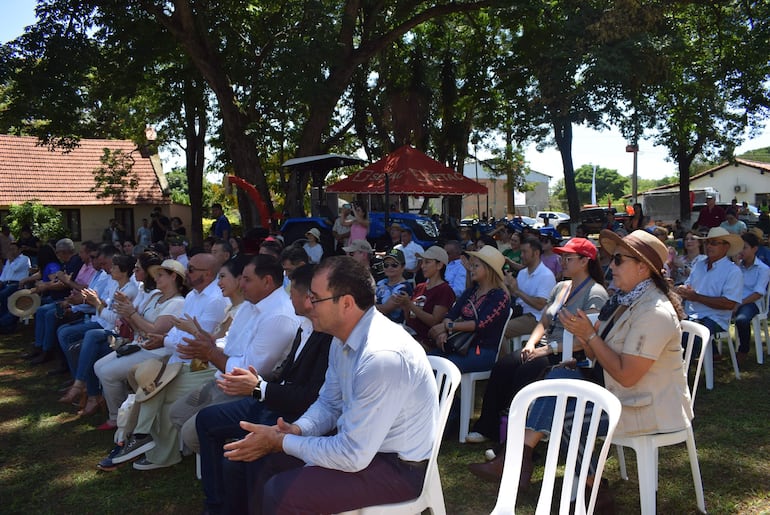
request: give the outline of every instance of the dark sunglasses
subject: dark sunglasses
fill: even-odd
[[[634,256],[627,255],[623,254],[617,253],[612,256],[613,261],[616,266],[619,266],[624,262],[625,258],[633,259],[639,261],[637,260],[639,259]]]

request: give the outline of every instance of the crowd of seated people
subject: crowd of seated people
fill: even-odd
[[[690,423],[683,368],[667,361],[682,336],[678,320],[686,316],[716,332],[726,330],[735,316],[741,363],[749,351],[750,321],[759,311],[770,273],[762,258],[763,236],[754,230],[736,234],[721,226],[712,227],[705,236],[686,231],[679,243],[668,229],[646,226],[641,212],[623,226],[603,230],[598,241],[576,236],[564,244],[529,230],[520,233],[502,223],[490,238],[463,231],[460,238],[416,251],[402,227],[391,228],[392,245],[379,257],[367,239],[341,241],[336,256],[313,256],[317,229],[287,247],[278,234],[263,239],[255,256],[240,250],[253,244],[234,238],[209,237],[202,248],[190,248],[184,235],[167,230],[162,240],[152,240],[161,223],[143,224],[135,240],[75,244],[66,238],[37,248],[38,271],[30,273],[28,261],[13,267],[21,248],[12,244],[0,295],[28,285],[42,298],[35,317],[35,342],[28,356],[38,365],[60,355],[62,364],[51,372],[67,371],[73,376],[60,402],[75,405],[81,418],[107,412],[95,425],[98,430],[120,430],[123,439],[97,466],[107,472],[129,463],[139,472],[173,466],[190,450],[201,455],[206,511],[229,513],[275,502],[276,489],[288,488],[284,483],[262,482],[262,464],[281,460],[280,468],[312,463],[309,468],[354,473],[388,455],[390,431],[399,431],[400,412],[434,414],[427,394],[387,392],[380,387],[356,395],[375,395],[384,426],[361,448],[362,426],[373,414],[362,405],[341,402],[337,397],[349,378],[342,367],[356,366],[337,347],[366,355],[364,340],[397,347],[424,376],[426,355],[443,356],[464,373],[491,369],[480,416],[466,442],[499,441],[501,417],[516,392],[531,382],[548,378],[547,369],[560,361],[563,331],[574,333],[576,359],[592,358],[604,371],[590,377],[623,399],[643,393],[667,395],[660,403],[654,400],[648,411],[659,423],[649,431],[678,429]],[[521,487],[528,488],[533,466],[532,450],[545,436],[539,429],[547,426],[547,410],[531,415]],[[471,465],[471,472],[487,480],[500,480],[505,446],[496,449],[496,460]],[[420,452],[397,451],[395,461],[401,476],[402,460],[423,464],[425,435],[420,435]],[[530,334],[521,351],[500,352],[500,341],[521,334]],[[464,332],[474,335],[465,353],[457,352],[447,343]],[[118,411],[133,392],[127,425],[118,428]],[[313,470],[291,473],[298,484],[314,480]],[[373,497],[333,509],[343,511],[375,501]],[[348,411],[350,416],[332,424],[328,416]],[[407,499],[415,492],[406,484],[397,496]],[[367,369],[363,377],[376,385],[375,372]],[[421,464],[409,482],[420,485]],[[596,327],[585,315],[600,312]],[[339,445],[339,456],[321,440]],[[25,268],[24,275],[9,276],[14,268]],[[257,436],[271,445],[255,448]],[[622,426],[633,432],[630,419],[622,419]],[[662,370],[678,370],[672,377],[663,377]],[[355,465],[345,461],[357,452]],[[318,481],[337,481],[321,474]]]

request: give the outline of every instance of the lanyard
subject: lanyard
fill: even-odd
[[[547,335],[550,336],[553,332],[555,328],[555,323],[558,319],[558,314],[565,305],[569,303],[591,279],[590,275],[585,279],[573,290],[572,289],[566,299],[561,302],[552,319],[547,332]],[[566,290],[562,292],[561,298],[563,298],[565,294]]]

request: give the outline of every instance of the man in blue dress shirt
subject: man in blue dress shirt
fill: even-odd
[[[250,509],[251,513],[337,513],[367,506],[406,501],[419,496],[437,428],[438,394],[432,369],[423,350],[402,327],[392,322],[374,308],[374,282],[365,266],[348,256],[335,256],[323,261],[312,279],[310,294],[313,309],[309,315],[315,330],[333,335],[325,381],[318,399],[293,425],[280,418],[274,427],[242,422],[240,427],[250,432],[244,439],[225,445],[225,458],[238,461],[253,461],[264,457],[261,470],[254,485]]]

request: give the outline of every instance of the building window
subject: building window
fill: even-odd
[[[80,209],[62,209],[60,211],[62,215],[64,227],[70,232],[72,241],[81,241],[82,237],[81,232],[81,226]]]

